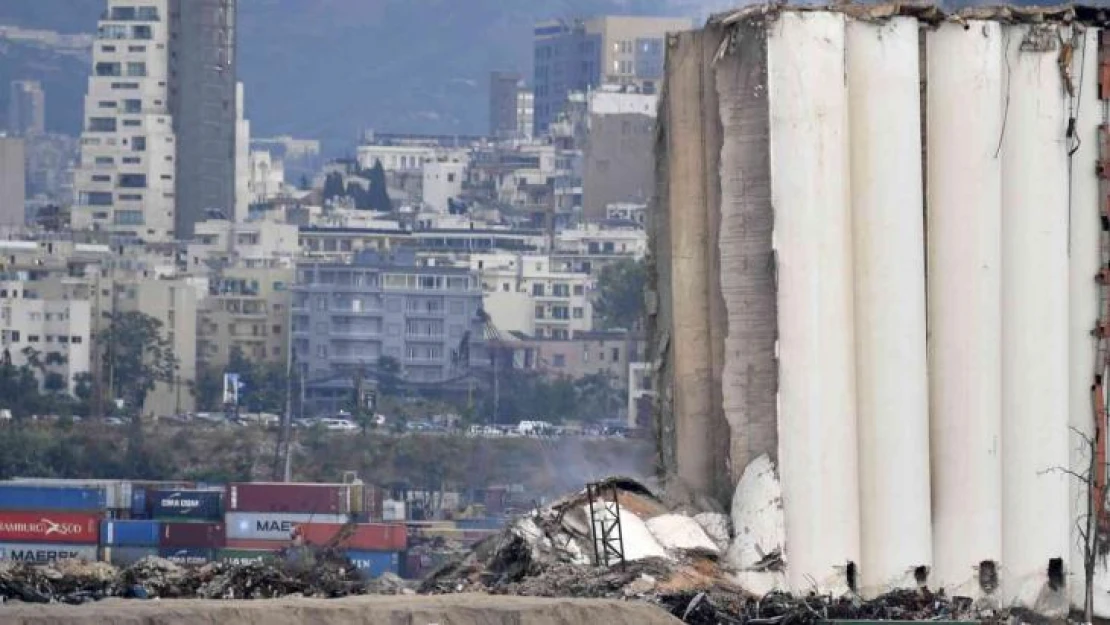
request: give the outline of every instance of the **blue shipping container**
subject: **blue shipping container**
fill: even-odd
[[[132,518],[148,518],[149,516],[147,505],[146,487],[136,486],[132,489],[131,512]]]
[[[29,486],[8,482],[0,483],[0,510],[67,511],[77,511],[88,512],[101,511],[106,508],[106,494],[104,488]]]
[[[499,518],[473,518],[471,519],[457,519],[455,522],[457,528],[463,530],[500,530],[506,523],[505,519]]]
[[[351,549],[346,555],[362,576],[367,579],[376,578],[387,572],[399,575],[400,567],[400,553],[394,552],[356,551]]]
[[[201,490],[152,490],[147,493],[147,500],[151,516],[157,518],[178,521],[219,521],[223,519],[223,491]]]
[[[101,522],[100,540],[102,545],[111,546],[143,547],[148,546],[158,546],[161,525],[158,521],[142,520],[130,520],[126,521],[113,520]]]
[[[181,566],[199,566],[212,562],[215,558],[215,550],[200,548],[182,548],[168,547],[159,550],[159,556]]]

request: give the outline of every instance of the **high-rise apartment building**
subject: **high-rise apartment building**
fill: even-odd
[[[522,78],[518,73],[512,72],[495,71],[490,73],[489,110],[489,129],[490,137],[495,139],[508,138],[514,135],[517,130],[517,92]]]
[[[108,0],[108,8],[100,21],[93,51],[93,69],[86,98],[80,165],[75,177],[77,201],[71,213],[74,229],[90,229],[110,232],[120,238],[152,241],[172,239],[174,230],[177,147],[169,101],[170,17],[169,0],[143,0],[143,6],[136,6],[133,0]]]
[[[0,231],[15,226],[23,226],[25,219],[25,202],[26,198],[25,175],[25,144],[23,139],[14,137],[5,137],[0,134]]]
[[[180,239],[191,238],[196,223],[218,213],[228,219],[236,219],[236,143],[238,111],[236,57],[236,18],[237,0],[170,0],[172,20],[170,104],[177,135],[178,148],[175,234]]]
[[[93,70],[85,102],[85,126],[82,136],[81,159],[75,182],[77,201],[72,212],[73,228],[105,231],[122,240],[164,241],[191,236],[193,225],[211,211],[232,215],[235,206],[236,110],[234,51],[234,16],[236,0],[111,0],[100,22],[93,52]]]
[[[562,110],[569,93],[576,91],[583,92],[603,84],[631,85],[644,93],[657,92],[663,77],[663,65],[666,33],[690,29],[692,25],[690,19],[651,17],[605,16],[570,22],[559,20],[542,22],[536,25],[534,31],[534,90],[535,98],[534,127],[537,135],[544,133]]]
[[[17,136],[25,136],[45,133],[45,96],[41,85],[38,81],[22,80],[11,82],[7,127],[9,134]]]

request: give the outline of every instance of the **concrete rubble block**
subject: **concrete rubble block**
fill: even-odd
[[[717,545],[694,518],[680,514],[666,514],[649,519],[645,524],[660,544],[669,551],[694,552],[719,556],[721,551]]]
[[[694,515],[694,518],[706,533],[714,542],[718,547],[721,553],[726,552],[731,542],[732,532],[730,517],[726,514],[711,512],[705,512]]]
[[[728,567],[738,571],[766,568],[776,559],[781,560],[785,538],[785,523],[783,511],[781,486],[773,463],[768,455],[760,455],[748,465],[737,485],[732,504],[732,522],[735,535],[724,560]]]

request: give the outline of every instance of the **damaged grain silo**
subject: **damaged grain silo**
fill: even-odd
[[[1091,451],[1104,455],[1105,289],[1095,277],[1106,266],[1108,194],[1099,159],[1109,159],[1110,40],[1105,9],[974,9],[951,15],[931,6],[893,4],[863,7],[750,7],[713,18],[703,29],[670,37],[659,119],[657,195],[651,226],[654,294],[650,309],[662,468],[673,481],[727,505],[746,466],[764,454],[774,460],[781,480],[786,587],[795,591],[859,588],[865,595],[916,584],[1050,611],[1083,601],[1084,561],[1081,534],[1089,501],[1101,521],[1106,517],[1102,488],[1105,466],[1089,481],[1068,475],[1090,476]],[[1110,617],[1110,574],[1101,563],[1096,572],[1096,609]]]

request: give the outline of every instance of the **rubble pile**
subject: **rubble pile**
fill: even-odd
[[[31,603],[62,603],[77,604],[113,597],[144,599],[167,598],[240,599],[264,599],[295,596],[331,598],[380,592],[387,586],[399,590],[399,579],[369,585],[361,579],[356,568],[346,558],[312,556],[307,558],[280,560],[275,562],[242,564],[212,563],[198,567],[181,567],[165,559],[150,556],[121,571],[106,563],[69,560],[43,565],[0,563],[0,601],[14,600]]]
[[[856,595],[798,597],[770,590],[782,576],[781,526],[771,515],[758,515],[757,510],[782,509],[779,495],[762,483],[765,476],[753,475],[745,482],[747,505],[736,507],[733,516],[691,509],[691,504],[672,506],[633,479],[615,478],[606,483],[616,487],[625,560],[597,564],[591,531],[590,504],[585,490],[515,520],[500,534],[479,543],[470,552],[436,570],[424,579],[418,591],[431,594],[469,592],[524,596],[631,599],[652,602],[687,624],[807,625],[829,619],[900,620],[1004,620],[1008,615],[965,598],[949,598],[926,589],[898,590],[868,601]],[[748,523],[733,531],[734,521],[759,517],[759,523]]]

